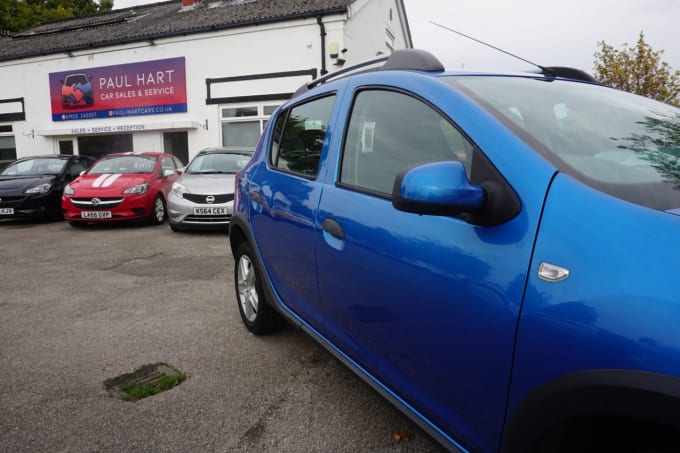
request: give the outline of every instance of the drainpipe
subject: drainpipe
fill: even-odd
[[[320,28],[321,48],[321,66],[320,75],[322,76],[328,73],[326,66],[325,56],[326,50],[326,33],[324,24],[322,20],[322,16],[320,14],[317,18],[317,22]]]

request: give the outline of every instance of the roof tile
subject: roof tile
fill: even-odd
[[[274,22],[346,11],[355,0],[265,0],[245,1],[223,0],[204,0],[195,7],[182,10],[182,0],[168,1],[46,23],[10,36],[0,37],[0,62],[30,57],[141,41],[176,35],[199,33],[260,23]]]

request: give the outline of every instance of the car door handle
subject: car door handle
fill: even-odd
[[[322,225],[322,229],[334,237],[340,239],[344,239],[345,237],[344,232],[342,228],[338,222],[332,219],[325,219]]]
[[[264,203],[262,198],[259,192],[252,192],[250,197],[252,201],[259,205],[263,205]]]
[[[344,248],[345,242],[345,236],[344,232],[342,228],[338,222],[332,219],[327,218],[322,222],[323,237],[326,243],[331,247],[341,252]]]

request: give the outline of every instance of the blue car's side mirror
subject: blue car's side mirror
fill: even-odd
[[[407,212],[432,215],[449,216],[479,211],[484,206],[486,198],[486,191],[480,186],[470,183],[462,163],[455,161],[442,161],[422,164],[407,168],[400,173],[395,180],[392,197],[392,202],[395,208]]]

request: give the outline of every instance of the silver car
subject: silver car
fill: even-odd
[[[226,229],[230,222],[233,210],[234,188],[234,181],[236,173],[250,160],[252,153],[245,151],[235,151],[222,148],[208,148],[201,151],[196,155],[185,169],[183,173],[173,184],[167,200],[169,225],[174,232],[183,229],[208,227]]]

